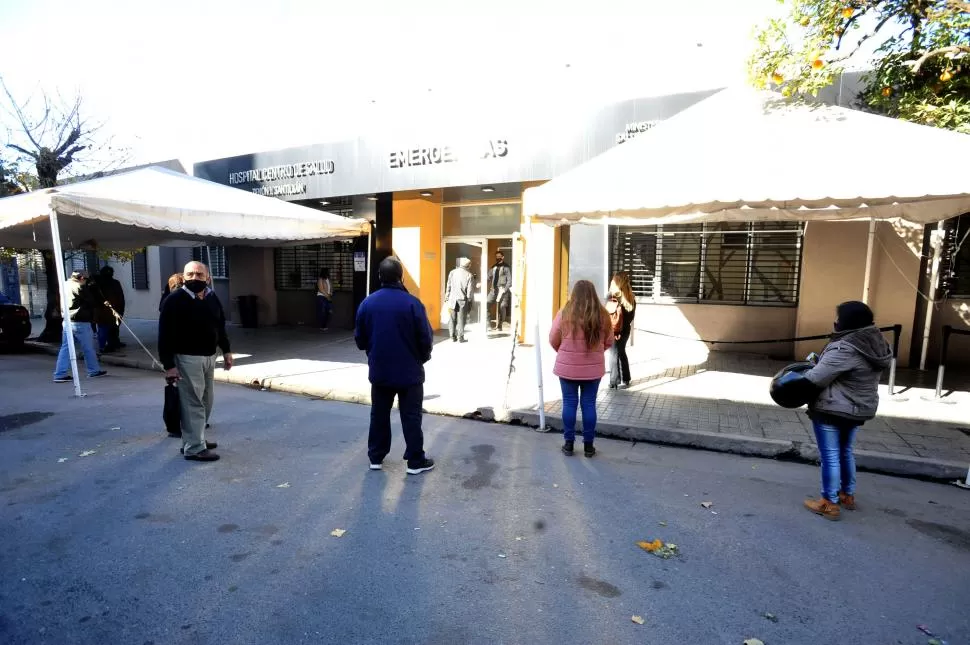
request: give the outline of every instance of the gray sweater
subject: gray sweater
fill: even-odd
[[[804,377],[821,389],[819,396],[809,407],[809,414],[816,413],[859,422],[871,419],[875,416],[879,403],[878,384],[881,373],[890,363],[892,356],[891,347],[877,327],[870,326],[861,329],[836,333],[823,351],[816,366],[804,373]]]

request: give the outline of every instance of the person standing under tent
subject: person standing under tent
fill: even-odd
[[[65,321],[62,334],[62,343],[57,359],[53,377],[54,383],[64,383],[72,381],[69,343],[72,342],[68,334],[70,326],[73,330],[73,337],[80,346],[89,378],[96,378],[104,376],[108,373],[100,368],[97,355],[92,327],[96,310],[102,304],[97,298],[94,290],[87,283],[86,275],[75,270],[65,284],[65,289],[69,303],[67,308],[70,321],[76,324],[70,325]]]
[[[621,388],[625,389],[629,387],[632,379],[626,348],[631,336],[636,309],[636,304],[631,285],[629,274],[622,270],[613,276],[609,289],[611,301],[607,308],[608,312],[620,310],[621,325],[618,333],[614,332],[615,341],[611,349],[610,359],[610,377],[609,388],[614,389]]]
[[[327,331],[332,312],[332,299],[333,295],[332,284],[330,278],[330,272],[328,268],[323,268],[320,271],[317,281],[317,286],[316,303],[317,307],[318,323],[320,330]]]

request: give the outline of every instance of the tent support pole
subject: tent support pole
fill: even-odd
[[[84,396],[81,389],[75,344],[73,323],[70,318],[68,296],[64,263],[64,257],[62,248],[56,211],[52,208],[49,213],[49,219],[51,228],[55,263],[61,303],[62,325],[66,334],[75,394],[78,398]]]
[[[537,431],[546,432],[546,425],[544,405],[544,390],[541,351],[542,347],[539,314],[535,300],[538,288],[536,277],[536,269],[530,269],[526,262],[526,269],[529,286],[527,294],[533,301],[529,306],[535,308],[534,341],[536,371],[537,377],[537,390],[539,425]],[[534,225],[530,217],[528,229],[529,237],[527,244],[535,245]],[[527,245],[526,250],[526,257],[528,257],[529,250]]]
[[[862,302],[868,305],[870,302],[870,292],[871,274],[874,250],[874,243],[876,228],[876,221],[874,217],[871,217],[869,223],[868,238],[865,269]]]
[[[928,292],[929,296],[925,316],[919,370],[925,370],[929,344],[932,328],[933,313],[935,308],[943,243],[944,221],[939,221],[936,231],[931,232],[931,243],[934,249],[931,267],[930,285]]]
[[[371,291],[371,275],[372,253],[372,225],[368,227],[367,240],[366,271],[366,288],[365,295],[370,295]]]

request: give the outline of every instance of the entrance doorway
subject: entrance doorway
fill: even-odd
[[[460,258],[468,258],[471,262],[469,269],[473,275],[474,299],[467,313],[465,333],[467,339],[481,339],[496,335],[508,335],[511,331],[511,320],[514,294],[510,293],[506,297],[507,308],[496,308],[496,302],[489,302],[491,271],[495,264],[497,253],[501,251],[505,262],[510,268],[514,267],[513,260],[513,241],[511,237],[495,236],[480,236],[476,237],[448,237],[443,240],[442,256],[444,260],[442,264],[441,325],[446,329],[451,317],[444,297],[448,276],[453,269],[457,268]],[[498,316],[504,312],[503,324],[494,329]]]

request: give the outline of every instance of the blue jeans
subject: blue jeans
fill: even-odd
[[[839,426],[813,421],[813,425],[821,460],[822,497],[833,503],[838,503],[838,495],[840,491],[854,496],[856,481],[856,468],[852,445],[858,430],[858,426]]]
[[[74,338],[80,347],[89,377],[97,374],[101,369],[97,357],[93,331],[90,323],[84,322],[80,323],[73,323]],[[54,375],[54,379],[67,377],[71,372],[70,357],[67,331],[68,325],[65,321],[62,336],[62,344],[57,359]]]
[[[317,295],[316,298],[317,308],[318,324],[321,329],[328,327],[332,309],[332,302],[323,296]]]
[[[580,381],[560,378],[563,402],[563,410],[562,414],[564,429],[564,440],[569,441],[574,441],[576,432],[577,408],[581,408],[583,424],[583,443],[593,443],[595,436],[596,414],[596,400],[600,379]]]
[[[101,352],[106,348],[110,335],[110,329],[108,325],[98,324],[97,327],[97,336],[98,348]]]

